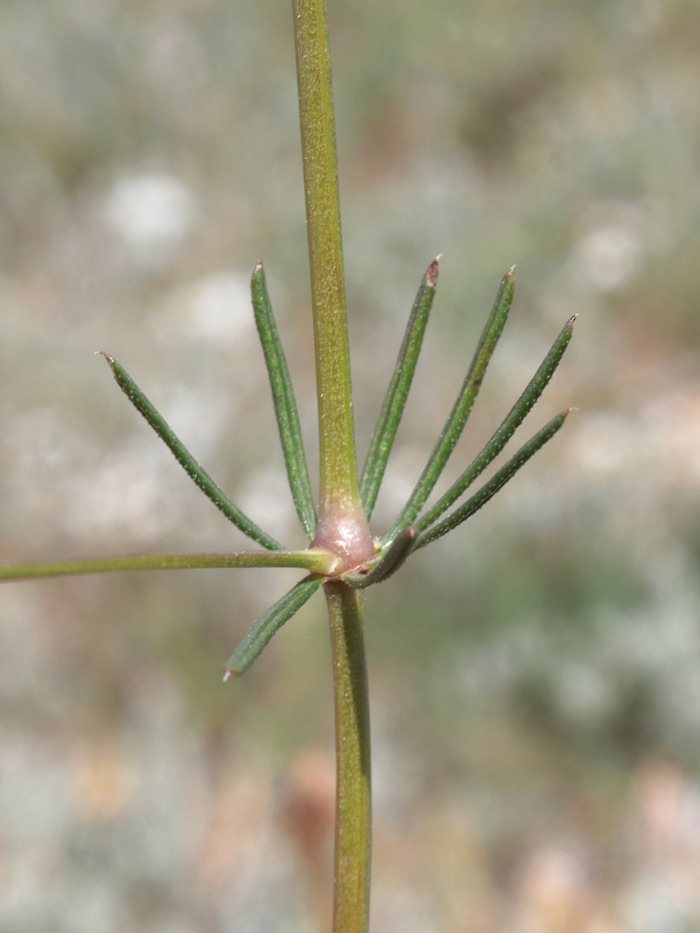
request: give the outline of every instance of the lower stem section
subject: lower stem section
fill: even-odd
[[[331,632],[335,710],[337,771],[336,784],[336,819],[333,933],[367,933],[369,917],[370,870],[371,856],[371,789],[369,704],[364,639],[363,598],[361,593],[340,582],[331,582],[324,585],[328,607]]]

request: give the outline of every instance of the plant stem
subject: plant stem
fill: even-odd
[[[309,548],[297,551],[281,550],[250,552],[169,554],[153,555],[114,555],[107,557],[83,558],[0,565],[0,581],[16,581],[54,576],[76,575],[114,571],[159,570],[202,568],[254,568],[293,567],[324,575],[334,572],[339,560],[326,550]]]
[[[320,485],[318,519],[313,545],[335,552],[349,571],[373,559],[374,547],[358,491],[353,421],[334,118],[328,32],[325,0],[293,0],[295,39],[317,381],[320,458]],[[370,753],[368,699],[361,594],[339,581],[325,584],[331,632],[335,705],[337,777],[334,903],[334,933],[366,933],[368,925],[371,837]]]
[[[331,582],[324,585],[331,627],[336,733],[336,821],[334,895],[334,933],[366,933],[368,928],[371,849],[371,789],[369,703],[364,638],[363,595],[342,583]]]
[[[341,230],[334,117],[327,21],[325,0],[293,0],[298,87],[315,346],[320,440],[320,506],[335,512],[338,508],[358,511],[359,499],[357,486]]]

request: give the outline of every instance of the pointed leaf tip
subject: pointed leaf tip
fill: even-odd
[[[95,355],[102,355],[110,366],[115,362],[114,358],[103,350],[95,351]]]
[[[230,679],[235,672],[230,668],[226,668],[223,675],[222,682],[225,683]]]
[[[437,285],[439,273],[439,261],[442,255],[440,253],[433,261],[428,268],[425,275],[426,283],[434,289]]]

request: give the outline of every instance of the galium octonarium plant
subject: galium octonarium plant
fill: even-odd
[[[332,92],[325,0],[293,0],[293,7],[316,363],[320,459],[320,487],[316,497],[311,487],[292,384],[272,312],[262,263],[258,262],[252,277],[252,304],[265,359],[287,472],[296,511],[310,543],[304,550],[290,550],[243,514],[194,458],[121,364],[104,352],[117,383],[206,496],[259,548],[235,553],[124,556],[1,566],[0,577],[6,581],[102,571],[210,567],[294,567],[305,573],[299,582],[255,622],[224,666],[224,679],[245,673],[277,631],[322,587],[326,599],[330,624],[336,724],[337,782],[334,900],[334,933],[362,933],[368,929],[371,825],[369,712],[363,629],[364,589],[386,579],[417,551],[456,528],[479,509],[559,430],[571,409],[564,410],[533,435],[490,479],[473,491],[474,484],[510,440],[548,384],[570,341],[575,317],[569,319],[509,414],[470,464],[432,507],[424,507],[466,424],[514,299],[513,269],[505,274],[460,390],[412,494],[389,529],[374,535],[369,522],[409,391],[438,280],[438,258],[430,264],[421,281],[362,470],[358,476],[355,455]]]

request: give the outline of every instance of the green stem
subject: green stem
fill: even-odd
[[[320,459],[320,487],[318,520],[313,545],[330,550],[340,558],[346,571],[364,565],[376,555],[358,490],[354,434],[339,199],[335,131],[328,32],[325,0],[293,0],[295,39],[317,381]],[[361,594],[338,581],[325,584],[329,613],[333,654],[337,763],[336,840],[334,900],[334,933],[366,933],[368,926],[371,819],[369,721]]]
[[[255,568],[288,567],[303,569],[317,574],[328,575],[336,572],[338,559],[325,549],[310,548],[305,550],[293,551],[280,550],[253,552],[175,554],[157,555],[121,555],[102,558],[82,558],[19,564],[0,565],[0,583],[53,576],[75,575],[111,571],[124,571],[166,569],[215,568]]]
[[[371,799],[370,742],[368,687],[365,654],[362,594],[339,582],[331,582],[324,585],[327,601],[331,631],[335,709],[337,773],[336,778],[336,818],[334,904],[334,933],[366,933],[368,928],[371,850]]]
[[[320,440],[320,505],[335,511],[359,511],[351,395],[350,372],[334,117],[327,21],[325,0],[293,0],[298,87],[315,346]]]

